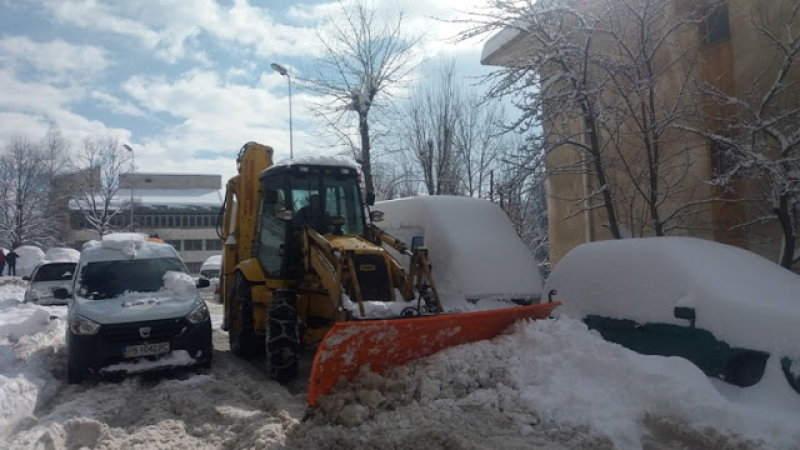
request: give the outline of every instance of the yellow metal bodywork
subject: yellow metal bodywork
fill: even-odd
[[[421,291],[430,286],[439,313],[442,309],[432,280],[424,249],[417,249],[412,253],[405,244],[395,239],[373,225],[368,226],[365,235],[321,235],[311,228],[305,226],[301,237],[305,278],[301,280],[283,280],[267,278],[253,251],[260,200],[260,173],[272,165],[273,148],[253,142],[243,145],[237,160],[239,173],[227,182],[221,234],[223,242],[223,258],[219,294],[225,306],[225,327],[236,330],[241,326],[233,309],[239,305],[230,305],[237,300],[230,298],[235,273],[241,273],[251,286],[251,292],[254,331],[256,336],[264,336],[266,329],[269,305],[275,290],[292,288],[297,294],[297,314],[303,333],[302,340],[305,345],[321,341],[334,323],[344,321],[350,317],[342,306],[342,293],[345,287],[349,287],[352,300],[358,304],[361,318],[366,315],[353,256],[367,254],[378,255],[385,261],[390,285],[391,301],[395,300],[395,289],[399,290],[404,300],[409,301],[414,299],[415,290]],[[412,263],[408,276],[398,262],[381,245],[386,244],[412,256]],[[357,269],[368,271],[366,266]]]
[[[256,260],[251,258],[259,203],[259,176],[261,172],[272,165],[273,148],[253,142],[249,142],[242,147],[237,161],[239,174],[231,178],[226,185],[224,209],[221,227],[221,237],[223,244],[223,254],[220,277],[219,295],[228,310],[229,296],[235,272],[240,269],[249,281],[257,282],[264,281],[264,275]],[[261,300],[261,295],[252,298]],[[237,324],[227,324],[232,327]]]

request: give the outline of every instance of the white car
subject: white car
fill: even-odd
[[[79,383],[88,375],[109,372],[134,372],[147,369],[210,364],[213,349],[210,314],[183,262],[175,249],[162,241],[147,239],[144,235],[133,233],[105,235],[102,242],[88,242],[82,251],[73,282],[71,293],[65,289],[56,290],[56,297],[69,299],[67,319],[66,344],[68,359],[68,382]]]
[[[38,265],[30,276],[24,276],[23,280],[30,281],[24,295],[24,301],[44,305],[67,305],[66,299],[56,299],[53,294],[56,289],[65,287],[70,285],[75,271],[76,262],[62,261],[46,262]]]
[[[221,267],[222,255],[213,255],[205,260],[205,262],[201,265],[200,274],[200,279],[205,279],[209,281],[214,278],[219,278],[220,274]]]

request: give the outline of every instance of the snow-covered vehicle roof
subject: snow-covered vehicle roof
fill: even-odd
[[[46,251],[44,255],[44,260],[48,262],[77,262],[80,256],[80,252],[74,249],[65,247],[55,247],[57,248],[52,248]]]
[[[377,225],[410,246],[415,235],[424,236],[424,244],[429,250],[429,259],[433,269],[434,280],[439,291],[454,293],[467,299],[502,298],[506,299],[523,298],[540,298],[542,283],[535,259],[516,232],[507,216],[497,205],[485,200],[459,196],[422,196],[377,202],[374,209],[385,212],[385,220]]]
[[[262,171],[262,175],[270,170],[284,168],[297,165],[314,165],[319,166],[346,167],[360,171],[361,169],[359,165],[354,159],[347,156],[337,155],[311,155],[292,159],[286,159],[279,161]]]
[[[80,258],[82,263],[88,262],[105,261],[124,259],[145,259],[158,258],[179,257],[178,253],[172,246],[161,241],[149,240],[146,235],[138,233],[114,233],[103,236],[103,241],[90,241],[85,244]]]
[[[686,325],[686,320],[674,317],[674,308],[678,306],[695,308],[696,326],[709,331],[729,344],[769,352],[798,353],[797,342],[800,338],[800,306],[800,276],[756,254],[740,248],[700,239],[684,237],[658,237],[594,242],[581,245],[570,251],[554,269],[545,284],[545,292],[557,289],[556,300],[563,302],[557,311],[575,318],[582,318],[590,314],[613,318],[630,319],[640,323],[660,323]]]
[[[201,270],[214,269],[220,269],[222,261],[222,255],[212,255],[205,260],[201,266]]]

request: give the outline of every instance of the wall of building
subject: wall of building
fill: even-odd
[[[193,197],[185,193],[194,190],[205,193],[211,190],[221,190],[221,175],[173,174],[156,174],[138,173],[122,175],[120,179],[120,186],[127,188],[132,183],[137,194],[153,200],[154,205],[135,203],[132,228],[130,210],[122,211],[111,219],[112,230],[121,231],[135,231],[157,236],[176,247],[191,273],[198,273],[202,264],[208,257],[222,253],[222,244],[216,232],[216,224],[221,204],[215,206],[206,204],[208,196],[203,197],[203,205],[192,205]],[[78,211],[72,211],[69,222],[70,228],[66,241],[72,247],[80,250],[84,242],[100,238],[97,232],[90,230],[84,216]],[[164,197],[163,201],[149,192],[157,192]],[[182,201],[189,204],[174,204],[175,201]]]
[[[222,175],[193,174],[176,174],[129,173],[120,175],[120,187],[128,188],[133,184],[134,189],[220,189],[222,184]]]

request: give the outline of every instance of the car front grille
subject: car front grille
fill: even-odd
[[[171,319],[107,325],[102,325],[100,329],[100,334],[109,341],[113,343],[123,343],[128,344],[147,341],[159,341],[168,340],[181,334],[188,325],[188,322],[183,318]],[[150,327],[150,332],[147,338],[142,337],[141,328]]]

